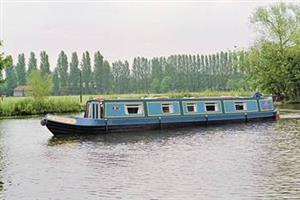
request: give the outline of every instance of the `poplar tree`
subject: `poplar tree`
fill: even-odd
[[[82,74],[82,82],[85,89],[84,92],[85,93],[87,94],[92,92],[92,87],[93,89],[92,82],[92,74],[91,65],[90,56],[88,51],[86,51],[83,55],[81,64]]]
[[[69,82],[69,86],[71,89],[71,93],[76,93],[76,95],[79,91],[80,77],[80,70],[78,66],[79,64],[78,57],[76,52],[73,52],[70,64],[70,69]]]
[[[94,80],[96,87],[96,92],[97,92],[101,93],[105,91],[104,84],[104,78],[106,75],[104,70],[103,61],[103,57],[99,51],[97,51],[94,56]]]
[[[111,69],[110,65],[108,61],[104,61],[103,66],[103,83],[102,81],[103,85],[103,88],[105,92],[105,93],[109,93],[110,92],[112,87],[111,88],[112,78]],[[130,87],[129,85],[128,87]]]
[[[11,96],[13,95],[13,91],[14,89],[17,85],[17,79],[15,69],[16,68],[12,65],[6,68],[5,69],[5,74],[6,78],[5,85],[5,91],[6,95]]]
[[[49,75],[51,74],[50,69],[49,59],[47,54],[46,51],[42,51],[40,54],[40,69],[42,76]]]
[[[152,92],[158,93],[160,90],[160,84],[162,80],[163,72],[161,63],[160,63],[158,58],[153,58],[151,61],[151,80],[152,78],[151,84],[151,88]]]
[[[122,61],[118,61],[113,63],[112,64],[112,72],[114,83],[114,92],[117,93],[125,93],[129,91],[130,73],[129,64],[127,61],[123,62]]]
[[[16,69],[17,79],[19,81],[17,81],[19,85],[25,85],[26,83],[26,74],[25,61],[25,57],[23,53],[18,55],[18,61],[16,65]]]
[[[60,82],[60,86],[64,91],[65,94],[66,90],[66,89],[68,81],[68,64],[67,55],[63,52],[65,51],[61,51],[58,58],[57,63],[57,68],[59,76]]]
[[[59,95],[60,93],[59,94],[60,89],[60,85],[59,74],[57,67],[54,71],[53,76],[52,83],[53,81],[53,86],[52,91],[53,95]]]
[[[5,56],[4,53],[3,54],[1,50],[2,44],[0,40],[0,75],[1,73],[0,78],[0,85],[4,82],[2,74],[2,71],[4,68],[12,65],[12,57],[10,56]]]
[[[37,70],[37,60],[35,56],[35,53],[34,52],[30,52],[30,56],[28,62],[28,68],[27,75],[28,75],[32,72],[30,71]]]

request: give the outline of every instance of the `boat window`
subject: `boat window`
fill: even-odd
[[[218,111],[218,104],[216,103],[205,103],[205,108],[206,112],[211,112]]]
[[[246,103],[244,102],[235,102],[235,110],[239,111],[242,110],[247,110]]]
[[[115,106],[114,105],[112,109],[117,111],[118,109],[119,111],[119,107]]]
[[[104,118],[104,106],[102,102],[101,104],[100,107],[101,105],[100,110],[100,118]]]
[[[187,103],[187,111],[190,112],[197,112],[197,110],[196,103]]]
[[[130,115],[135,114],[142,114],[144,113],[143,104],[129,104],[125,105],[126,110],[125,108],[125,110],[126,114]]]
[[[90,116],[90,105],[89,101],[86,105],[85,113],[84,114],[85,119],[86,118]]]
[[[165,113],[173,113],[174,112],[173,107],[173,105],[171,104],[162,104],[162,112]]]
[[[93,103],[89,103],[88,106],[88,118],[92,118],[93,111],[92,104]]]

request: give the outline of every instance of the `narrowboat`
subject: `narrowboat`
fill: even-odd
[[[238,121],[245,122],[256,119],[275,119],[278,114],[278,112],[274,105],[273,97],[263,97],[260,93],[256,93],[251,97],[227,97],[205,98],[162,98],[140,99],[124,99],[106,100],[102,98],[87,101],[85,111],[83,117],[75,116],[60,116],[48,114],[42,119],[41,124],[49,129],[56,136],[62,135],[83,134],[97,134],[120,131],[120,132],[129,131],[138,131],[146,129],[162,129],[172,127],[198,125],[205,125],[217,122],[227,122]]]

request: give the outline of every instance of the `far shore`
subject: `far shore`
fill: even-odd
[[[17,119],[24,118],[41,117],[48,113],[62,114],[79,113],[85,112],[84,111],[85,104],[87,100],[95,98],[114,99],[134,99],[162,97],[171,98],[198,97],[218,97],[241,96],[243,97],[252,96],[253,92],[247,91],[206,91],[202,92],[174,92],[158,94],[150,94],[146,93],[134,94],[116,94],[94,95],[82,95],[82,102],[80,102],[80,95],[64,96],[54,96],[46,97],[42,100],[36,100],[31,97],[4,97],[0,102],[0,119]],[[283,105],[290,105],[291,109],[293,109],[293,104],[299,104],[299,101],[287,101],[285,102],[276,102],[275,104],[279,107]]]

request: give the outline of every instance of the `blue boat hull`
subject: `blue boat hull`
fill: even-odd
[[[137,131],[153,129],[159,129],[174,128],[192,126],[197,126],[214,124],[219,123],[245,122],[258,120],[275,119],[277,114],[276,110],[268,112],[242,113],[227,114],[209,115],[185,116],[161,117],[132,118],[124,119],[117,118],[111,119],[92,119],[76,117],[57,117],[49,115],[44,118],[41,122],[41,124],[46,126],[55,136],[70,135],[95,134],[103,134],[111,132],[118,132]]]

